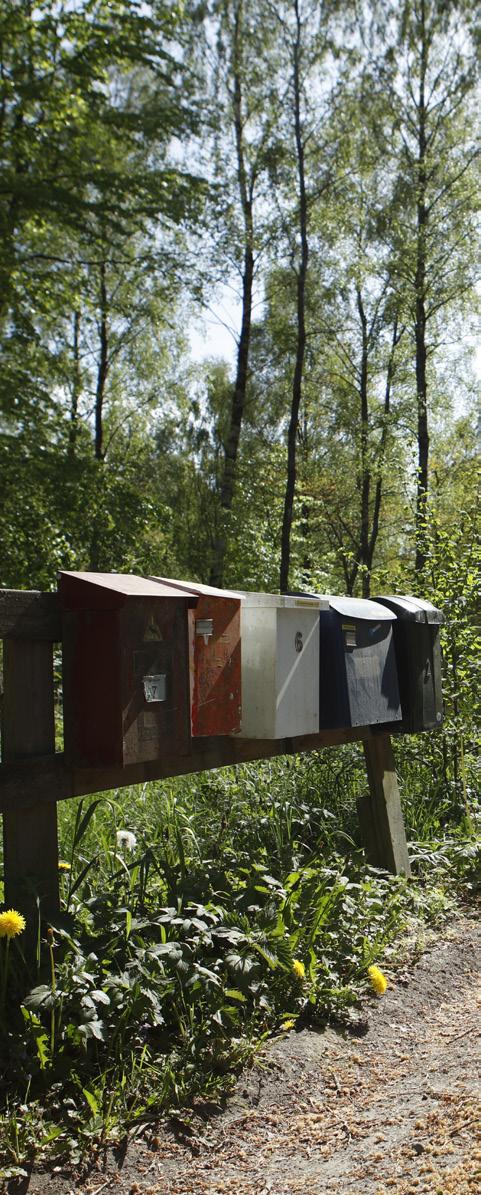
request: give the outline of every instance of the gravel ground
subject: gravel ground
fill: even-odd
[[[8,1189],[24,1195],[170,1195],[377,1195],[481,1195],[481,922],[471,914],[444,931],[418,962],[396,978],[383,998],[374,997],[356,1035],[306,1030],[290,1033],[269,1043],[257,1065],[240,1079],[234,1094],[220,1114],[198,1107],[190,1120],[164,1123],[149,1143],[134,1140],[122,1155],[111,1154],[82,1180],[71,1174],[34,1174],[22,1186]]]

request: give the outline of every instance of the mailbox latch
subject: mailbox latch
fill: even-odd
[[[214,620],[210,618],[203,618],[195,620],[195,634],[203,636],[205,645],[207,645],[209,638],[213,636],[214,632]]]

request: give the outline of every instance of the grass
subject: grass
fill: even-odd
[[[429,760],[421,764],[418,753],[440,750],[429,735],[397,744],[415,878],[410,881],[369,868],[358,840],[356,798],[365,786],[364,760],[357,746],[222,770],[65,803],[60,808],[62,916],[42,939],[42,970],[33,987],[29,984],[18,940],[11,941],[7,1013],[0,1043],[3,1059],[0,1113],[3,1177],[21,1174],[34,1157],[80,1158],[91,1149],[200,1096],[221,1102],[241,1067],[250,1061],[266,1037],[291,1025],[349,1018],[369,989],[368,966],[395,968],[406,935],[414,943],[427,924],[439,924],[479,882],[481,853],[476,806],[457,808]]]

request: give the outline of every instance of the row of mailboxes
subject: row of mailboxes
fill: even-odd
[[[166,754],[187,754],[191,737],[235,733],[241,725],[240,596],[206,587],[134,576],[86,573],[60,573],[59,588],[63,611],[63,673],[65,754],[75,764],[95,766],[147,762]]]
[[[248,739],[277,739],[313,734],[323,729],[385,724],[411,732],[439,725],[442,715],[439,628],[443,616],[428,603],[405,597],[380,598],[375,601],[310,594],[284,596],[226,591],[190,582],[112,574],[60,573],[59,585],[63,611],[64,702],[65,753],[76,765],[95,766],[151,761],[165,754],[187,754],[192,737],[235,734]]]

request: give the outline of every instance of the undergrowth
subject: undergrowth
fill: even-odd
[[[423,772],[400,745],[401,763],[414,880],[391,876],[367,866],[358,838],[356,799],[365,784],[362,754],[357,747],[249,765],[67,803],[61,809],[63,915],[42,937],[35,976],[28,972],[18,938],[11,942],[2,1034],[1,1121],[4,1177],[21,1174],[34,1156],[79,1159],[93,1146],[123,1136],[130,1127],[154,1121],[163,1110],[199,1097],[222,1101],[240,1067],[251,1061],[266,1036],[305,1024],[350,1018],[368,989],[367,968],[375,962],[393,975],[402,957],[401,943],[451,915],[461,892],[464,896],[479,883],[481,855],[474,802],[453,819],[449,799],[411,782]]]

